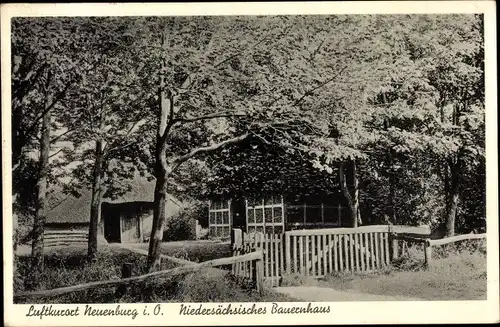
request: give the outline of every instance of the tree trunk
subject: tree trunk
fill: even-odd
[[[389,202],[390,200],[389,207],[389,218],[392,224],[397,225],[397,220],[395,206],[395,189],[394,172],[391,172],[391,174],[389,184],[390,189],[389,192]]]
[[[446,236],[449,237],[454,236],[455,232],[455,225],[456,215],[458,207],[459,195],[458,184],[459,175],[460,171],[458,162],[451,162],[450,166],[449,189],[447,190],[446,213]]]
[[[344,165],[342,162],[339,166],[339,182],[341,190],[346,199],[348,203],[350,216],[353,228],[358,227],[358,224],[361,224],[361,219],[359,207],[359,184],[357,176],[356,168],[356,164],[353,159],[350,163],[350,167],[352,186],[352,190],[349,190],[347,183],[347,179],[345,173]]]
[[[155,159],[155,172],[156,182],[154,198],[153,219],[148,253],[147,268],[150,272],[158,268],[160,263],[159,246],[162,241],[164,224],[166,219],[167,181],[170,170],[166,157],[168,137],[173,118],[173,95],[167,88],[166,78],[164,72],[167,64],[166,58],[162,58],[160,71],[162,72],[160,79],[158,120],[156,140]],[[166,54],[167,52],[167,33],[163,32],[161,43]]]
[[[44,227],[46,219],[46,202],[47,184],[50,143],[50,132],[51,110],[48,110],[43,117],[42,124],[40,144],[39,177],[37,184],[37,203],[36,214],[34,219],[33,232],[32,252],[33,262],[32,272],[33,276],[33,282],[32,287],[37,288],[42,282],[41,278],[44,270]],[[51,96],[47,94],[44,105],[49,106],[52,101]]]
[[[92,190],[92,194],[90,216],[90,220],[88,244],[88,257],[90,261],[96,260],[97,255],[98,235],[101,230],[99,227],[100,219],[101,191],[101,182],[103,159],[103,144],[102,139],[97,139],[95,147],[95,162],[93,171]]]
[[[455,223],[458,206],[459,196],[459,178],[461,171],[461,150],[460,148],[455,157],[448,160],[449,176],[447,173],[447,179],[445,180],[446,202],[446,237],[454,236],[455,232]],[[456,104],[453,108],[452,121],[453,125],[458,126],[460,124],[459,120],[461,112],[460,104]],[[467,104],[463,104],[464,108]]]
[[[17,213],[13,212],[12,213],[12,220],[13,240],[13,248],[14,252],[16,252],[19,238],[18,225],[18,217]],[[14,205],[17,201],[18,195],[17,193],[13,193],[12,202]],[[12,208],[13,210],[13,205]]]
[[[392,151],[391,149],[389,152],[389,165],[390,169],[389,182],[389,218],[392,223],[392,224],[397,225],[396,208],[395,210],[396,200],[396,174],[394,169],[394,165]]]
[[[160,264],[159,247],[163,239],[163,231],[166,218],[167,190],[167,184],[165,170],[161,169],[156,169],[156,183],[154,197],[154,202],[153,221],[149,246],[147,266],[149,271],[153,271],[159,268]]]

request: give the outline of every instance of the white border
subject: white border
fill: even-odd
[[[139,316],[134,320],[124,317],[101,317],[57,318],[29,319],[26,315],[29,305],[12,305],[12,219],[3,219],[4,241],[4,273],[4,323],[11,326],[68,326],[99,325],[103,326],[120,325],[179,325],[299,324],[406,323],[442,323],[499,322],[498,200],[497,152],[496,35],[495,3],[491,1],[433,1],[359,2],[230,3],[116,4],[5,4],[1,6],[2,133],[2,157],[3,217],[12,217],[11,198],[10,91],[10,18],[16,16],[82,16],[199,15],[342,14],[462,13],[485,13],[486,97],[486,139],[488,237],[487,245],[488,257],[488,301],[404,302],[335,302],[318,304],[331,306],[331,314],[224,316],[178,316],[180,304],[162,304],[164,316]],[[121,308],[143,308],[144,304],[122,304]],[[100,308],[116,306],[112,305],[99,305]],[[206,304],[215,308],[218,304]]]

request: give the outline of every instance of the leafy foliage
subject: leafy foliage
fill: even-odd
[[[54,132],[50,182],[73,194],[90,185],[96,165],[98,142],[102,145],[101,182],[107,192],[104,196],[115,197],[128,190],[127,180],[139,174],[151,178],[166,177],[166,190],[182,198],[205,198],[214,194],[229,196],[278,192],[338,193],[338,166],[345,163],[356,163],[362,216],[365,223],[386,221],[386,216],[394,216],[399,224],[439,223],[456,219],[457,230],[466,232],[481,225],[485,214],[484,38],[482,17],[478,15],[322,15],[317,16],[215,17],[151,17],[14,19],[13,24],[12,51],[13,61],[12,97],[14,178],[17,192],[26,195],[21,188],[36,180],[36,169],[29,156],[39,148],[39,124],[44,112],[44,86],[51,77],[49,92],[54,96],[52,128]],[[16,209],[32,210],[29,197],[18,199]]]

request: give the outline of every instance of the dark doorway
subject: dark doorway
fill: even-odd
[[[244,199],[243,198],[239,198],[232,201],[231,200],[232,224],[232,228],[239,228],[246,232],[246,204]]]
[[[104,235],[106,240],[110,243],[117,243],[121,242],[121,233],[120,216],[120,212],[117,210],[110,210],[111,206],[106,203],[102,203],[102,209],[101,216],[104,221]]]

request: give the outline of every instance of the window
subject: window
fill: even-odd
[[[287,208],[287,222],[290,224],[299,224],[304,223],[304,206],[302,205],[288,205]]]
[[[286,211],[287,223],[292,229],[295,226],[312,226],[310,227],[319,226],[327,226],[334,227],[341,226],[341,221],[345,220],[346,208],[339,205],[334,205],[322,203],[321,201],[305,201],[303,202],[295,201],[286,206]]]
[[[282,233],[284,228],[284,213],[283,196],[269,196],[263,199],[247,199],[246,203],[247,221],[247,233],[260,232],[271,234]]]
[[[209,204],[209,234],[211,237],[224,238],[230,237],[231,225],[232,221],[231,220],[230,201],[220,200],[218,201],[211,201]]]

